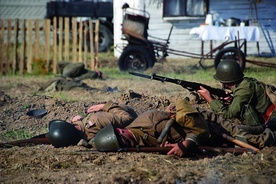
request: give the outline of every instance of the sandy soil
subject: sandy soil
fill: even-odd
[[[63,148],[55,148],[51,145],[36,145],[35,146],[4,148],[0,148],[0,183],[258,183],[263,184],[276,183],[276,147],[265,148],[258,154],[246,153],[236,155],[229,153],[218,155],[209,153],[205,155],[196,155],[186,158],[179,158],[158,153],[124,152],[100,153],[84,147],[74,146]],[[48,123],[54,119],[60,119],[68,121],[76,114],[84,114],[87,108],[93,104],[106,101],[111,99],[115,101],[133,106],[138,113],[151,109],[158,109],[162,110],[179,95],[190,95],[187,91],[176,85],[160,85],[146,80],[115,79],[97,80],[87,80],[83,81],[94,89],[89,90],[78,88],[65,92],[61,96],[70,97],[71,101],[55,97],[58,92],[38,92],[39,86],[50,79],[43,77],[2,77],[0,87],[0,142],[4,142],[19,139],[17,135],[7,136],[13,131],[23,131],[28,135],[39,135],[48,131]],[[47,110],[47,114],[41,118],[34,118],[25,114],[30,110],[42,107]],[[112,92],[107,92],[107,87],[119,89]],[[141,94],[139,99],[135,93]]]

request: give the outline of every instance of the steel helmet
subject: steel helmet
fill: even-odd
[[[49,123],[49,138],[52,145],[57,148],[62,147],[66,147],[72,145],[77,145],[81,138],[81,132],[75,128],[73,124],[60,120],[54,120]]]
[[[236,61],[230,59],[226,59],[222,61],[218,64],[216,71],[216,74],[213,76],[214,78],[222,83],[230,83],[239,81],[243,79],[244,75],[240,66]]]
[[[111,123],[110,125],[108,125],[99,131],[94,138],[94,144],[95,148],[99,151],[112,151],[117,150],[120,148],[119,143],[118,141],[113,127]]]

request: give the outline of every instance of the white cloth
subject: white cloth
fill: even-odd
[[[225,40],[229,39],[231,40],[235,40],[235,38],[240,39],[246,39],[246,41],[253,41],[258,42],[259,40],[259,31],[258,27],[254,26],[247,26],[241,27],[243,26],[231,27],[226,27],[208,26],[202,26],[198,27],[192,28],[189,34],[197,34],[200,39],[204,41],[211,40]]]

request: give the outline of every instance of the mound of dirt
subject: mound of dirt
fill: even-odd
[[[106,153],[93,151],[87,148],[78,146],[72,146],[65,148],[55,148],[51,145],[38,145],[34,146],[5,148],[0,148],[0,183],[261,183],[276,183],[276,147],[266,148],[257,154],[245,153],[237,156],[231,153],[220,155],[207,154],[204,156],[200,155],[196,155],[186,158],[180,158],[173,156],[169,156],[158,153],[128,152],[114,152]],[[85,89],[75,89],[61,94],[66,95],[71,95],[79,99],[69,101],[54,97],[46,93],[41,94],[37,93],[38,86],[33,81],[46,79],[29,79],[22,78],[16,85],[5,87],[0,92],[0,142],[15,140],[21,138],[11,132],[23,131],[28,135],[39,135],[48,131],[48,124],[51,120],[58,119],[70,121],[72,117],[78,114],[84,115],[88,107],[94,104],[103,102],[111,99],[121,104],[126,104],[131,106],[139,113],[152,109],[164,110],[174,99],[170,96],[175,96],[173,87],[169,88],[165,87],[159,89],[160,93],[165,92],[168,96],[160,95],[153,95],[156,88],[152,84],[148,85],[147,93],[140,93],[135,90],[125,90],[123,86],[123,82],[119,80],[108,84],[112,86],[113,89],[114,85],[120,89],[115,92],[106,92],[106,86],[93,91],[88,91]],[[40,118],[31,117],[26,114],[29,110],[44,108],[47,110],[47,114]],[[103,81],[92,81],[89,85],[94,87]],[[94,100],[96,96],[105,97],[100,100]],[[8,80],[2,80],[8,84]],[[143,80],[143,85],[147,85]]]

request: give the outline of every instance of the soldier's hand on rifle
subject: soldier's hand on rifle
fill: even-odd
[[[224,97],[221,97],[218,99],[224,103],[229,104],[232,102],[233,97],[230,95],[229,96],[222,98]],[[227,91],[224,93],[228,94],[231,94]]]
[[[197,91],[197,94],[198,92],[200,96],[205,99],[208,103],[212,101],[213,99],[209,91],[205,88],[201,86],[200,85],[200,90]]]
[[[172,149],[166,154],[169,155],[176,155],[180,157],[182,157],[186,154],[179,148],[178,143],[173,143],[173,144],[166,142],[164,145],[164,147],[172,147]]]
[[[90,107],[87,111],[87,113],[97,112],[98,111],[102,110],[102,109],[105,104],[96,104],[98,105],[94,105]]]

